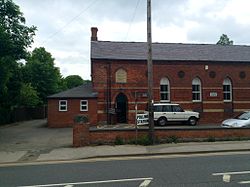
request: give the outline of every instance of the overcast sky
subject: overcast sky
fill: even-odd
[[[32,48],[39,47],[44,47],[55,59],[56,66],[60,68],[61,73],[65,77],[69,75],[79,75],[84,79],[90,79],[90,28],[94,26],[98,28],[98,40],[109,41],[131,41],[146,42],[146,5],[147,0],[12,0],[19,6],[25,17],[27,26],[35,25],[38,28]],[[152,0],[152,36],[153,42],[188,43],[216,43],[223,32],[238,45],[250,45],[250,0]]]

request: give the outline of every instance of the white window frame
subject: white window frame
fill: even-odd
[[[160,101],[163,102],[170,102],[170,83],[168,78],[165,77],[161,79],[160,84]],[[167,90],[162,91],[161,88],[161,86],[163,86],[166,85],[167,86]],[[167,99],[163,100],[161,96],[163,94],[167,94]]]
[[[80,111],[88,111],[88,100],[80,100]],[[83,102],[86,102],[86,104],[81,103]],[[86,107],[86,109],[83,109],[83,107]]]
[[[192,101],[195,102],[201,102],[202,100],[202,91],[201,82],[199,78],[197,77],[193,79],[192,82]],[[193,99],[193,95],[195,94],[199,94],[199,98],[197,99]],[[198,86],[198,90],[196,91],[193,90],[193,86]]]
[[[59,111],[61,112],[63,112],[67,111],[67,107],[68,109],[67,104],[67,100],[59,100]],[[65,104],[62,104],[62,102],[65,102]],[[62,107],[65,107],[65,109],[62,109]]]
[[[232,102],[232,83],[230,79],[229,78],[225,78],[223,81],[223,101],[226,102]],[[224,88],[224,86],[230,86],[230,87],[229,91],[225,91]],[[230,96],[230,98],[229,99],[225,99],[224,94],[229,94]]]

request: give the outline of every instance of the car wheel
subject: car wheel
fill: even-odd
[[[159,126],[166,126],[167,124],[167,119],[164,117],[160,117],[157,122]]]
[[[188,121],[188,122],[191,126],[195,126],[197,123],[197,118],[193,117],[190,117]]]

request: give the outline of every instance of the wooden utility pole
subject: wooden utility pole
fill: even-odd
[[[154,144],[154,139],[155,141],[154,134],[154,121],[153,102],[153,79],[152,54],[152,43],[151,24],[151,0],[147,0],[147,36],[148,54],[147,60],[148,78],[148,102],[149,120],[149,137],[152,144]]]

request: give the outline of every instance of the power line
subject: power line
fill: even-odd
[[[78,14],[75,16],[70,20],[63,26],[58,30],[50,35],[47,39],[42,42],[42,44],[46,43],[48,40],[52,38],[64,29],[69,25],[75,20],[81,16],[86,11],[91,7],[99,1],[97,0],[93,0],[89,5]]]
[[[136,13],[137,10],[140,2],[140,0],[137,0],[137,3],[135,8],[131,19],[130,22],[128,30],[126,34],[125,40],[127,40],[128,35],[130,31],[131,27],[135,17]]]

